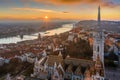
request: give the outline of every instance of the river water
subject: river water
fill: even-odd
[[[0,38],[0,44],[4,44],[15,43],[22,41],[29,40],[37,39],[39,33],[43,36],[51,36],[57,33],[58,34],[63,33],[69,31],[73,28],[73,24],[66,24],[62,25],[62,27],[50,30],[48,30],[44,32],[40,32],[29,35],[24,35],[22,40],[20,37],[20,36],[9,37],[5,38]]]

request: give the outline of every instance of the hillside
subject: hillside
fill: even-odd
[[[120,21],[101,21],[101,28],[106,30],[109,31],[120,32]],[[93,28],[97,27],[97,21],[93,20],[83,20],[85,21],[81,21],[76,24],[77,26],[85,28]]]

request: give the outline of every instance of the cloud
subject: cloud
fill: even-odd
[[[45,12],[52,13],[50,12],[54,13],[57,13],[57,11],[45,9],[32,8],[12,8],[10,9],[16,10],[29,11],[41,12]]]
[[[64,13],[68,13],[70,12],[64,11],[62,12]]]
[[[87,3],[96,3],[102,1],[100,0],[32,0],[30,1],[43,3],[55,4],[58,5],[56,4],[61,5],[65,5],[74,4]]]
[[[64,12],[60,11],[62,12],[53,10],[45,9],[33,8],[12,8],[10,9],[15,10],[28,11],[39,12],[52,13],[69,13],[65,11]]]
[[[86,4],[93,4],[91,5],[95,4],[93,5],[99,5],[100,4],[105,7],[113,7],[120,6],[120,1],[116,0],[16,0],[18,1],[15,0],[0,0],[1,3],[16,3],[17,1],[24,3],[22,4],[27,4],[27,5],[31,4],[31,2],[39,3],[46,4],[57,5],[61,5],[59,6],[64,5],[68,5],[66,6],[70,5],[69,6],[75,5]]]
[[[104,1],[106,2],[102,2],[102,6],[107,7],[113,8],[119,6],[120,4],[115,3],[110,1]]]
[[[115,7],[120,5],[120,4],[115,4],[117,3],[109,0],[29,0],[33,2],[48,4],[59,5],[70,5],[68,6],[79,4],[77,5],[82,4],[91,4],[94,5],[92,4],[96,5],[100,5],[104,7]]]
[[[67,4],[74,4],[87,3],[95,3],[101,1],[99,0],[56,0],[58,1],[54,0],[50,0],[53,2],[57,1],[56,2],[56,3]]]

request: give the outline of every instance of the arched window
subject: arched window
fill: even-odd
[[[68,76],[68,79],[70,79],[70,76]]]
[[[99,45],[97,48],[97,52],[99,52]]]

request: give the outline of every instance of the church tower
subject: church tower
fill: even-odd
[[[98,23],[97,28],[93,35],[94,40],[93,41],[93,61],[95,61],[95,63],[94,68],[95,66],[94,70],[95,68],[95,72],[93,73],[96,73],[92,76],[92,80],[104,80],[105,75],[104,70],[104,34],[101,27],[101,18],[100,14],[101,16],[100,11],[100,5],[98,8]]]
[[[94,39],[93,44],[93,61],[96,61],[97,59],[97,57],[98,55],[102,63],[104,63],[104,33],[102,31],[101,26],[101,22],[100,9],[100,5],[98,8],[98,23],[97,28],[93,35],[94,38],[92,39]]]

